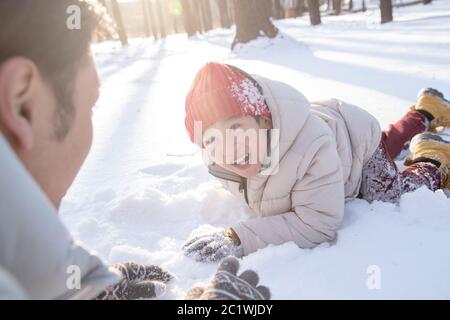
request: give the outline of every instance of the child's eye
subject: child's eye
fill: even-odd
[[[213,143],[215,141],[215,137],[211,137],[204,142],[205,145],[209,145]]]
[[[235,130],[241,127],[241,125],[239,124],[234,124],[230,126],[231,131],[232,130]]]

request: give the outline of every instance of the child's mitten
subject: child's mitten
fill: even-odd
[[[143,265],[132,262],[126,262],[128,263],[117,264],[113,266],[122,273],[122,280],[116,284],[106,288],[97,298],[100,300],[124,300],[147,299],[155,298],[164,294],[166,288],[166,284],[174,278],[171,274],[159,267],[154,265]]]
[[[195,300],[270,300],[270,290],[264,286],[258,286],[259,278],[256,272],[250,270],[246,270],[237,277],[237,272],[239,268],[239,261],[233,257],[226,257],[221,263],[216,274],[213,277],[210,283],[205,287],[195,287],[189,290],[186,299]]]
[[[191,257],[198,261],[205,262],[216,262],[228,256],[235,256],[239,257],[242,256],[242,246],[236,245],[231,237],[229,237],[225,231],[221,231],[211,234],[203,235],[191,238],[183,245],[183,249],[186,256]]]

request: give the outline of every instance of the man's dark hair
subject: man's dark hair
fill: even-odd
[[[75,113],[73,101],[74,82],[80,65],[87,54],[91,42],[95,33],[99,30],[107,32],[107,22],[103,13],[94,2],[85,0],[0,0],[0,65],[9,59],[15,57],[22,57],[30,59],[37,67],[43,77],[52,88],[59,106],[55,112],[55,134],[59,141],[64,139],[70,129]],[[80,29],[72,29],[66,25],[71,13],[68,8],[73,5],[78,6],[80,14]]]

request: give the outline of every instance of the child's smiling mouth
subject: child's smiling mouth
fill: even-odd
[[[242,157],[234,162],[233,165],[238,166],[248,165],[249,163],[250,156],[248,153],[246,154]]]

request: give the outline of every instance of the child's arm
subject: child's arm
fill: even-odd
[[[291,194],[293,210],[284,214],[248,220],[233,227],[242,244],[244,256],[270,244],[278,245],[286,242],[293,241],[301,248],[311,248],[321,243],[334,240],[343,217],[345,197],[344,192],[344,185],[340,160],[332,136],[323,136],[313,142],[307,153],[312,158],[307,167],[301,164],[298,170],[297,182],[294,187]]]

